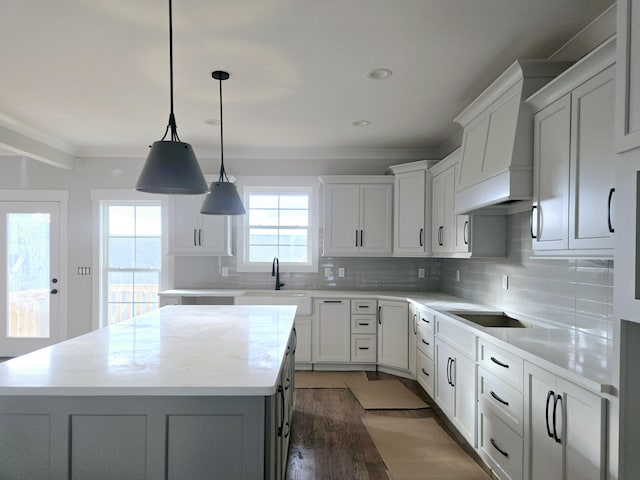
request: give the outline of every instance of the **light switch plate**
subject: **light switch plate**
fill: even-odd
[[[459,282],[460,280],[460,271],[458,270],[456,270],[456,281]]]
[[[222,277],[227,277],[229,276],[229,272],[228,267],[222,267],[221,271]]]
[[[344,277],[345,275],[345,268],[343,267],[339,267],[338,272],[338,276],[340,277]]]
[[[424,278],[425,276],[425,268],[421,268],[423,267],[419,268],[418,269],[418,278]]]
[[[330,278],[332,275],[332,271],[331,267],[325,267],[324,270],[324,274],[325,278]]]
[[[508,290],[509,288],[509,276],[505,274],[502,277],[502,287],[504,290]]]

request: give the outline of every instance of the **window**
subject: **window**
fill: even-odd
[[[96,308],[94,316],[94,326],[108,326],[154,309],[158,308],[158,293],[161,285],[166,285],[166,268],[164,250],[166,233],[163,229],[166,201],[162,199],[148,201],[148,196],[129,191],[94,190],[92,194],[96,219],[96,236],[100,242],[98,246],[94,264],[97,271],[95,286]]]
[[[297,186],[278,185],[277,182],[283,183],[283,178],[273,179],[269,177],[257,177],[250,179],[241,180],[245,208],[247,213],[242,219],[238,234],[238,271],[253,272],[269,271],[274,257],[278,257],[282,271],[299,272],[317,271],[318,234],[317,223],[317,180],[297,177],[287,178],[287,182]]]

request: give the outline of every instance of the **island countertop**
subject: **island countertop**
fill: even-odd
[[[276,392],[279,374],[294,321],[296,306],[168,306],[131,319],[13,359],[0,364],[0,395],[73,395],[80,396],[132,395],[171,396],[270,396]]]

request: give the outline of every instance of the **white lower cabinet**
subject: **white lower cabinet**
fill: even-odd
[[[408,370],[409,364],[408,346],[409,342],[408,313],[408,303],[404,301],[379,300],[377,317],[378,325],[378,365],[383,366],[390,367],[404,370]]]
[[[523,468],[523,438],[512,430],[490,410],[480,405],[479,409],[478,436],[478,452],[500,479],[505,480],[522,480]]]
[[[475,362],[437,336],[435,341],[436,361],[436,393],[435,400],[445,414],[470,445],[475,447],[476,441],[476,366]]]
[[[349,299],[318,298],[314,300],[314,310],[312,334],[312,358],[314,363],[349,363],[351,359],[351,312]]]
[[[582,388],[535,365],[525,362],[525,433],[524,438],[525,460],[524,479],[529,480],[565,480],[600,480],[606,477],[606,400],[598,395]]]
[[[310,363],[312,360],[312,347],[311,343],[312,333],[312,321],[311,317],[296,317],[295,321],[296,337],[296,344],[295,359],[297,364]]]
[[[375,364],[377,361],[377,330],[376,315],[377,299],[351,299],[351,362],[357,364]]]

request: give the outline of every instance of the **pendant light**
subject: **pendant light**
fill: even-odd
[[[200,213],[214,215],[242,215],[246,213],[245,209],[240,198],[235,185],[229,181],[224,166],[223,132],[222,99],[222,81],[229,78],[229,73],[224,71],[214,71],[211,76],[219,82],[220,110],[220,130],[221,162],[218,182],[211,183],[210,192],[205,197]]]
[[[136,185],[136,190],[149,193],[170,194],[202,194],[208,191],[206,181],[190,144],[181,142],[178,136],[174,112],[173,79],[173,53],[172,30],[172,0],[169,0],[169,50],[170,72],[170,110],[169,123],[161,140],[153,143]],[[170,135],[170,140],[165,140],[169,131]]]

